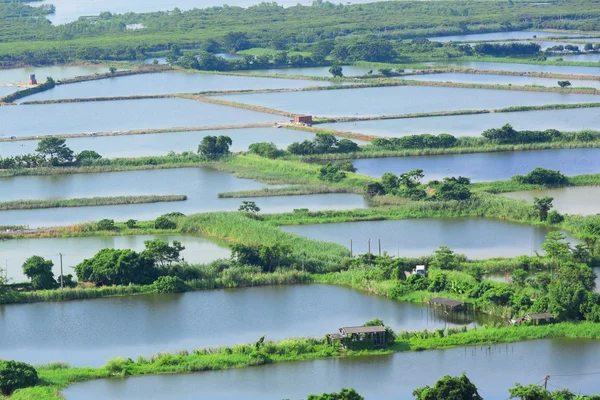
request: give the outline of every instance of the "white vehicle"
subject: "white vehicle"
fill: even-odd
[[[417,265],[413,270],[413,274],[417,274],[426,277],[427,275],[427,271],[425,265]]]

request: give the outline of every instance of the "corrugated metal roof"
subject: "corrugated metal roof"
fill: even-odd
[[[465,303],[463,302],[451,299],[444,298],[438,297],[439,298],[434,298],[428,301],[431,303],[435,304],[439,304],[451,307],[452,308],[463,305]]]
[[[358,327],[344,327],[340,329],[342,333],[347,334],[366,333],[381,332],[385,332],[385,327],[383,326],[362,326]]]

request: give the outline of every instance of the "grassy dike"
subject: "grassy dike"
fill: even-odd
[[[259,344],[250,344],[227,347],[193,350],[193,352],[182,351],[174,354],[161,353],[148,358],[139,357],[137,361],[123,358],[112,359],[102,368],[71,367],[58,363],[37,367],[41,382],[35,387],[17,390],[8,398],[12,400],[57,400],[62,398],[60,391],[72,384],[97,379],[116,377],[171,374],[232,369],[286,362],[353,357],[365,355],[386,355],[402,352],[441,349],[474,345],[488,345],[551,338],[582,338],[595,340],[600,338],[600,324],[584,323],[563,323],[541,326],[518,326],[505,328],[487,327],[468,330],[453,330],[429,332],[403,332],[398,334],[395,343],[384,350],[367,350],[339,352],[327,344],[324,339],[299,338]]]
[[[143,195],[141,196],[124,196],[102,197],[63,199],[41,200],[17,200],[4,202],[0,202],[0,211],[13,210],[23,210],[52,208],[79,207],[116,205],[141,204],[163,202],[174,202],[187,200],[187,195]]]

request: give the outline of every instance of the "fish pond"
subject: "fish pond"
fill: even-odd
[[[533,203],[534,197],[541,198],[547,196],[553,197],[553,207],[562,213],[572,214],[593,215],[600,213],[600,186],[586,186],[584,187],[574,187],[529,191],[508,193],[502,194],[504,196],[516,199],[521,199]]]
[[[493,220],[470,218],[452,218],[448,219],[424,219],[368,221],[311,225],[285,226],[283,230],[313,239],[338,243],[350,247],[352,240],[352,250],[354,255],[367,253],[370,244],[371,253],[379,254],[379,244],[381,244],[381,252],[387,251],[390,255],[402,257],[416,257],[429,255],[440,246],[447,246],[457,253],[463,254],[472,259],[478,259],[498,257],[513,257],[521,255],[529,255],[540,249],[546,235],[550,230],[546,227],[511,223]],[[576,243],[575,239],[567,235],[567,242]]]
[[[101,366],[111,357],[120,356],[136,358],[139,354],[148,357],[158,352],[196,349],[211,346],[230,345],[253,342],[263,335],[272,340],[294,337],[322,337],[344,326],[356,326],[378,317],[395,330],[431,330],[449,325],[491,322],[490,316],[455,313],[441,316],[440,311],[418,304],[397,302],[342,287],[326,285],[282,285],[239,289],[199,291],[180,294],[152,294],[66,302],[23,304],[0,306],[0,357],[4,359],[16,359],[37,364],[60,360],[77,366]]]
[[[478,136],[487,129],[498,128],[509,122],[516,130],[535,130],[556,129],[560,131],[576,131],[588,129],[597,129],[600,124],[600,108],[576,108],[572,109],[531,111],[521,112],[491,113],[412,118],[387,119],[350,122],[343,122],[319,125],[327,129],[348,131],[377,136],[398,137],[425,133],[434,134],[447,133],[456,136]]]
[[[596,67],[565,66],[545,65],[528,64],[506,63],[501,63],[474,61],[463,61],[459,62],[450,62],[452,63],[441,62],[425,63],[434,66],[442,66],[444,65],[470,68],[482,70],[498,70],[505,71],[528,72],[543,72],[561,74],[599,75],[600,75],[600,69]]]
[[[6,274],[12,282],[24,282],[28,280],[22,272],[22,266],[25,260],[35,254],[51,260],[54,264],[53,271],[56,277],[60,276],[60,260],[59,253],[63,255],[63,270],[65,275],[70,274],[75,275],[73,268],[84,260],[93,256],[100,250],[105,248],[128,249],[140,251],[145,249],[144,241],[151,240],[155,238],[170,242],[175,240],[181,242],[185,248],[181,254],[185,261],[194,264],[201,264],[208,263],[220,258],[228,258],[231,250],[225,245],[199,236],[165,235],[150,236],[146,235],[130,236],[81,237],[75,238],[50,238],[20,239],[0,241],[0,261],[4,263],[3,268],[7,269]]]
[[[0,83],[24,83],[28,82],[30,74],[35,74],[39,83],[45,81],[47,77],[51,77],[55,80],[105,73],[109,73],[109,67],[100,65],[83,65],[79,66],[71,65],[56,65],[54,66],[33,66],[21,68],[0,69]]]
[[[192,93],[212,91],[247,90],[272,89],[287,89],[304,88],[312,86],[323,86],[333,84],[328,81],[319,81],[295,79],[282,79],[197,73],[175,72],[132,75],[56,86],[50,90],[25,97],[20,101],[30,101],[120,96],[132,96],[155,95],[182,93]]]
[[[325,392],[337,392],[342,388],[354,388],[367,399],[395,400],[400,399],[411,399],[413,390],[426,385],[431,386],[445,375],[460,376],[464,371],[477,387],[480,395],[487,400],[506,400],[509,396],[508,389],[514,387],[516,381],[524,385],[540,383],[546,375],[550,375],[548,389],[567,388],[583,395],[592,395],[598,393],[597,360],[600,355],[600,342],[592,340],[550,339],[481,347],[465,347],[452,349],[397,353],[392,355],[368,356],[266,365],[257,367],[175,375],[152,376],[92,381],[72,386],[63,392],[67,400],[77,400],[83,398],[87,400],[163,400],[167,399],[190,400],[198,398],[198,393],[202,393],[204,397],[217,400],[278,400],[283,398],[296,399],[306,398],[310,394],[319,394]]]
[[[278,68],[255,70],[248,71],[249,73],[256,74],[283,75],[314,76],[312,77],[331,77],[332,75],[329,71],[330,67],[326,66],[324,67],[316,67],[294,68]],[[376,72],[376,69],[350,65],[342,65],[342,74],[347,77],[352,76],[360,76],[366,74],[370,71]]]
[[[358,172],[369,176],[380,177],[386,172],[398,174],[416,169],[422,169],[425,175],[424,182],[432,180],[440,180],[444,177],[453,176],[461,176],[468,177],[474,182],[501,180],[507,180],[518,174],[524,175],[538,167],[561,171],[564,174],[569,176],[583,174],[600,173],[600,164],[598,160],[600,156],[600,149],[586,148],[582,149],[572,149],[481,153],[422,156],[356,159],[354,165]]]
[[[229,124],[261,123],[280,121],[285,117],[190,100],[171,98],[152,99],[88,102],[54,104],[9,106],[0,108],[0,118],[3,122],[4,129],[0,134],[5,137],[102,132],[107,132],[159,128],[209,126]]]
[[[290,112],[332,117],[349,116],[372,116],[447,111],[499,108],[514,106],[596,102],[600,101],[600,96],[596,95],[565,93],[550,93],[519,91],[419,86],[400,86],[396,87],[380,87],[300,92],[241,94],[222,96],[216,98],[254,105],[264,106]]]
[[[366,207],[369,203],[359,194],[329,194],[298,196],[286,196],[244,199],[240,198],[217,198],[218,193],[262,188],[268,185],[246,179],[240,179],[231,174],[208,168],[178,168],[174,169],[142,170],[120,172],[62,175],[28,176],[0,178],[0,191],[3,201],[26,199],[58,199],[103,196],[110,196],[183,194],[189,196],[186,201],[145,204],[66,208],[0,211],[0,225],[28,225],[32,227],[64,225],[107,218],[119,221],[125,221],[131,218],[138,220],[151,220],[163,214],[177,211],[186,214],[213,211],[236,211],[243,200],[253,200],[265,212],[278,212],[291,211],[297,208],[307,208],[311,210],[321,210],[334,208],[349,209]]]
[[[86,150],[92,149],[106,158],[154,156],[166,155],[170,151],[178,152],[191,151],[195,153],[203,137],[210,135],[226,135],[232,139],[231,151],[235,152],[248,150],[249,145],[258,142],[272,142],[280,148],[285,148],[294,142],[313,139],[314,135],[305,131],[280,128],[266,127],[258,128],[173,132],[138,135],[122,135],[68,138],[66,144],[77,153]],[[6,142],[0,143],[0,156],[4,157],[25,154],[34,153],[38,144],[37,140]]]
[[[527,31],[512,31],[508,32],[497,32],[474,34],[429,37],[428,39],[432,41],[448,42],[451,41],[482,41],[491,40],[514,39],[531,39],[551,37],[570,36],[581,36],[581,34],[562,32]]]

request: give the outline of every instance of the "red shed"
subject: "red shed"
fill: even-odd
[[[312,124],[312,116],[310,115],[297,115],[295,116],[294,117],[294,123],[297,124]]]

